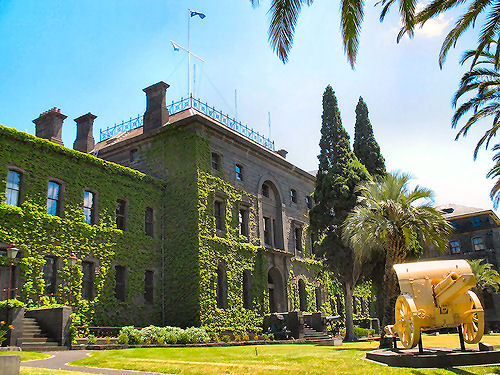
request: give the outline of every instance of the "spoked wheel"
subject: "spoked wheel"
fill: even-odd
[[[468,310],[463,313],[462,318],[463,323],[461,327],[464,339],[464,341],[470,344],[474,344],[478,343],[481,339],[483,335],[484,331],[484,311],[477,295],[471,291],[467,292],[470,302],[470,306]]]
[[[395,307],[395,329],[404,347],[408,349],[415,347],[419,341],[420,337],[420,326],[416,318],[417,309],[413,299],[407,295],[400,295],[397,299]]]

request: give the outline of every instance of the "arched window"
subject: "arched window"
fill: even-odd
[[[307,298],[305,284],[303,280],[301,279],[300,278],[298,283],[299,291],[299,298],[300,310],[302,311],[306,311],[307,309]]]
[[[227,280],[226,269],[225,264],[221,262],[218,266],[217,271],[217,307],[221,309],[227,309]]]

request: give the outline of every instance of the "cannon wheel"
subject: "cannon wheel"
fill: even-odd
[[[470,344],[474,344],[478,343],[481,339],[483,335],[484,331],[484,311],[477,295],[471,291],[467,291],[470,301],[470,309],[464,313],[462,318],[464,323],[461,325],[464,341]]]
[[[396,330],[403,346],[408,349],[415,347],[419,341],[420,337],[420,326],[416,320],[417,308],[412,298],[407,295],[400,295],[397,299],[395,307],[395,324]]]

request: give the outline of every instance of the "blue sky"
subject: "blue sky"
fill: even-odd
[[[369,108],[371,121],[389,170],[397,169],[413,174],[417,183],[435,190],[437,203],[449,202],[490,209],[489,191],[493,183],[484,177],[491,166],[491,152],[483,150],[475,163],[472,157],[473,148],[483,129],[477,128],[464,139],[454,142],[455,131],[450,128],[451,109],[450,100],[464,69],[458,66],[459,57],[466,48],[472,47],[477,33],[470,31],[450,54],[443,70],[439,69],[437,58],[444,35],[452,26],[457,13],[449,13],[431,22],[411,40],[405,39],[397,45],[398,19],[395,8],[383,23],[378,22],[379,7],[371,0],[366,1],[366,12],[356,70],[351,69],[344,55],[340,35],[338,1],[319,0],[302,10],[289,62],[285,65],[274,55],[267,41],[269,1],[262,1],[260,7],[253,9],[248,0],[190,1],[147,0],[67,1],[43,1],[1,0],[0,9],[0,124],[34,134],[33,120],[42,112],[56,105],[68,117],[63,126],[63,141],[67,147],[72,147],[76,132],[74,119],[90,111],[97,116],[93,135],[99,139],[99,129],[144,113],[145,97],[142,89],[161,80],[171,85],[167,93],[169,102],[187,95],[187,61],[184,53],[174,52],[169,41],[173,40],[186,47],[188,8],[205,13],[206,19],[192,18],[191,23],[191,49],[206,61],[196,64],[195,95],[231,115],[235,116],[234,89],[238,92],[238,119],[257,130],[268,135],[268,112],[271,113],[271,136],[277,147],[289,150],[288,159],[305,170],[316,170],[321,121],[321,98],[326,85],[331,84],[337,95],[345,128],[354,136],[355,109],[359,96],[363,96]]]

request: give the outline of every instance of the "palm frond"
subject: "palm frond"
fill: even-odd
[[[363,0],[341,0],[341,25],[344,50],[352,67],[354,67],[359,45],[359,37],[361,26],[364,16],[364,4]]]

